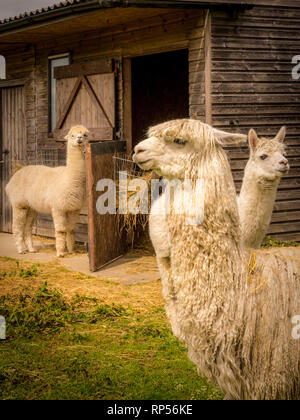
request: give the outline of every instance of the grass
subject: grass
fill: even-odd
[[[288,241],[283,241],[273,238],[267,235],[261,247],[262,248],[269,249],[267,248],[282,247],[299,247],[300,245],[300,243],[296,242]]]
[[[0,399],[134,399],[203,399],[221,399],[223,396],[218,389],[214,388],[204,379],[199,377],[194,366],[187,358],[187,351],[173,336],[162,304],[160,284],[157,280],[146,285],[124,286],[75,273],[68,272],[57,266],[40,264],[35,265],[10,259],[0,258],[0,289],[7,292],[0,297],[0,315],[5,315],[7,326],[7,340],[0,341]],[[76,283],[86,282],[88,289],[98,296],[88,296],[76,293]],[[67,294],[55,287],[54,278],[60,285],[73,284],[74,294]],[[97,283],[95,291],[91,287],[91,282]],[[9,293],[9,285],[14,285]]]

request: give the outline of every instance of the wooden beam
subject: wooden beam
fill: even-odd
[[[24,86],[26,84],[26,80],[24,79],[13,79],[11,80],[0,80],[0,88],[7,88],[11,87]]]
[[[99,74],[112,73],[114,69],[113,68],[113,60],[109,59],[103,59],[99,60],[94,60],[88,61],[81,63],[75,63],[75,64],[58,67],[54,68],[54,78],[57,79],[77,77],[84,75],[88,76],[89,75]]]
[[[127,155],[131,154],[132,150],[132,96],[131,63],[131,59],[125,58],[123,61],[123,138],[126,142],[127,148]]]

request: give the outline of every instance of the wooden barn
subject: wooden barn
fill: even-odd
[[[187,117],[198,118],[222,129],[247,133],[252,126],[262,135],[274,136],[282,125],[286,125],[288,133],[287,142],[291,171],[280,183],[270,234],[279,239],[300,241],[300,80],[297,76],[297,58],[300,54],[300,2],[296,0],[180,0],[169,1],[163,0],[66,0],[53,6],[0,21],[0,54],[5,65],[0,81],[1,101],[0,157],[1,165],[0,218],[2,231],[11,232],[11,212],[4,188],[17,162],[57,165],[64,163],[65,155],[64,134],[71,125],[81,123],[89,128],[93,143],[89,150],[89,230],[87,210],[83,211],[77,230],[77,240],[86,242],[89,232],[91,268],[94,269],[120,253],[121,242],[111,233],[115,223],[112,217],[98,215],[94,208],[98,193],[95,188],[97,179],[113,176],[112,156],[117,152],[130,152],[135,144],[142,139],[147,126],[169,119]],[[239,191],[248,154],[246,146],[228,149],[236,186]],[[40,215],[35,230],[37,234],[47,236],[54,235],[51,217]],[[101,245],[101,257],[96,251]]]

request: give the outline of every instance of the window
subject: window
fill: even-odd
[[[49,131],[52,133],[55,128],[56,124],[56,80],[54,77],[54,71],[55,67],[65,66],[70,64],[70,54],[65,54],[61,55],[55,56],[48,58],[48,72],[49,94]]]
[[[6,79],[6,61],[4,56],[0,55],[0,79]]]

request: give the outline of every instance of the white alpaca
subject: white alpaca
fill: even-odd
[[[69,253],[73,252],[74,244],[74,229],[85,200],[86,190],[85,147],[87,143],[88,130],[82,126],[76,126],[71,128],[65,139],[67,140],[67,166],[53,168],[39,165],[24,167],[14,174],[5,189],[13,208],[13,232],[15,236],[18,253],[35,252],[32,241],[32,229],[38,213],[52,214],[55,230],[57,257],[64,257],[66,243]]]
[[[245,246],[252,248],[259,248],[268,230],[271,220],[278,185],[282,176],[288,172],[289,168],[288,161],[285,156],[285,148],[283,142],[285,138],[286,130],[283,126],[277,135],[274,139],[258,138],[256,132],[252,129],[249,133],[250,157],[246,166],[241,190],[238,200],[238,205],[242,234],[242,238]],[[170,254],[170,243],[168,234],[166,214],[164,211],[165,207],[165,195],[163,194],[153,203],[149,218],[149,231],[151,240],[156,253],[157,258],[162,258],[167,259]]]
[[[288,172],[289,168],[288,161],[285,156],[285,148],[283,143],[286,133],[285,127],[282,127],[276,137],[272,140],[263,138],[259,138],[254,130],[250,130],[249,134],[250,158],[246,166],[241,191],[238,200],[238,204],[242,234],[242,238],[245,246],[252,248],[259,248],[268,230],[271,220],[278,185],[282,176]]]
[[[236,194],[229,163],[222,146],[230,143],[244,141],[244,136],[233,135],[226,138],[218,135],[213,128],[196,120],[174,120],[149,129],[149,138],[136,146],[133,159],[144,170],[155,169],[168,179],[191,180],[195,183],[200,178],[204,184],[204,219],[201,224],[193,225],[187,223],[185,209],[178,215],[172,206],[166,221],[170,242],[170,265],[168,271],[161,263],[160,268],[167,313],[170,319],[174,334],[187,345],[190,359],[197,365],[199,371],[221,387],[226,393],[228,399],[300,399],[300,341],[295,333],[295,323],[300,312],[300,292],[299,259],[276,254],[272,251],[249,251],[242,246]]]

